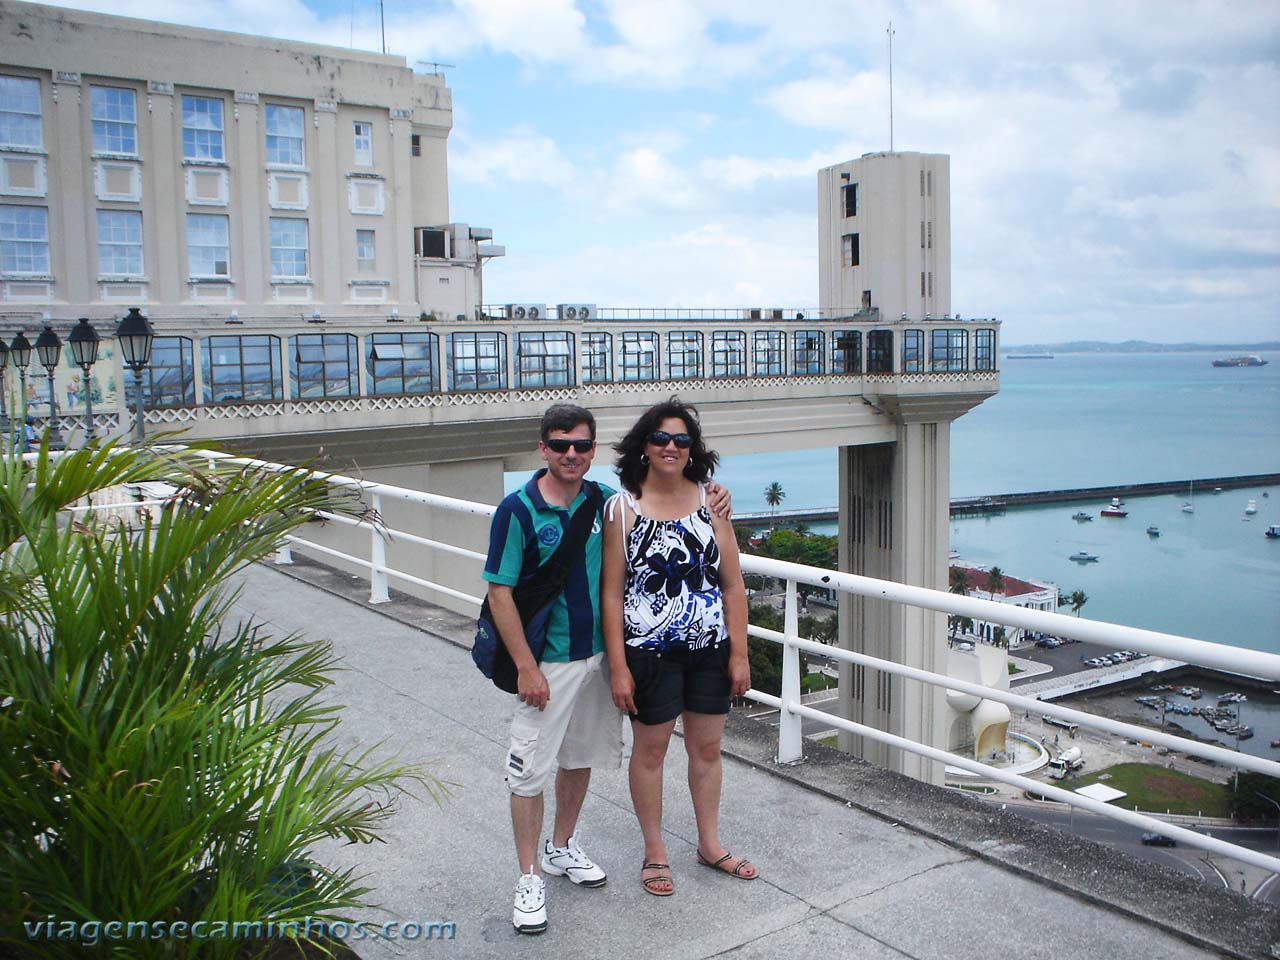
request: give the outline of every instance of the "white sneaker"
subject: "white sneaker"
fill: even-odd
[[[604,885],[607,880],[606,872],[591,861],[583,852],[576,842],[576,836],[570,836],[565,847],[554,847],[550,839],[544,841],[544,848],[541,860],[541,867],[545,873],[555,876],[566,876],[575,884],[591,888]]]
[[[525,934],[540,934],[547,929],[547,914],[545,906],[545,884],[540,876],[530,873],[522,875],[517,882],[513,913],[513,925],[517,932]]]

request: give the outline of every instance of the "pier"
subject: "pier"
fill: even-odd
[[[1280,473],[1214,478],[1203,478],[1016,493],[1007,493],[950,500],[950,515],[954,517],[1003,513],[1007,508],[1052,503],[1068,503],[1090,501],[1108,501],[1113,497],[1133,497],[1186,492],[1190,487],[1204,493],[1216,488],[1225,489],[1280,485]],[[745,513],[734,516],[734,523],[741,525],[753,525],[765,522],[779,524],[806,522],[834,522],[839,518],[835,508],[807,508],[803,509]]]

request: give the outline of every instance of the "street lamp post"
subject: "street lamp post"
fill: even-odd
[[[1254,796],[1258,799],[1263,800],[1271,804],[1277,808],[1278,816],[1280,816],[1280,802],[1266,795],[1256,791]],[[1280,821],[1278,821],[1277,828],[1277,848],[1280,849]]]
[[[62,439],[58,426],[55,386],[55,373],[61,354],[62,342],[50,324],[46,324],[36,341],[35,346],[41,365],[45,368],[48,381],[49,403],[49,416],[47,428],[49,446],[54,449],[62,447]]]
[[[81,317],[69,336],[69,342],[74,362],[81,368],[86,408],[86,430],[84,443],[87,447],[95,441],[95,434],[92,404],[92,389],[90,379],[90,370],[97,359],[100,341],[100,336],[90,324],[87,318]]]
[[[142,370],[149,364],[155,331],[137,307],[132,307],[118,325],[116,333],[124,363],[133,372],[135,380],[135,416],[136,438],[138,442],[143,442],[144,436],[142,378]]]
[[[9,356],[9,350],[7,345],[0,341],[0,437],[9,437],[9,420],[7,412],[7,402],[4,378]]]
[[[23,332],[19,331],[14,337],[9,346],[9,351],[13,364],[18,371],[20,379],[20,409],[18,430],[25,434],[26,420],[26,372],[31,358],[32,346]],[[26,445],[25,442],[15,444],[15,449],[20,450]]]

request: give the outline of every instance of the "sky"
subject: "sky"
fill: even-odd
[[[1272,0],[1077,0],[1064,4],[982,0],[810,0],[794,5],[758,0],[384,0],[388,50],[411,63],[441,61],[455,104],[449,156],[450,219],[490,228],[508,254],[485,267],[486,302],[590,302],[613,307],[817,306],[817,169],[889,147],[888,23],[893,22],[894,148],[951,155],[953,311],[967,317],[998,317],[1005,345],[1078,339],[1234,342],[1280,338],[1280,4]],[[377,0],[80,0],[63,6],[371,50],[380,48]]]

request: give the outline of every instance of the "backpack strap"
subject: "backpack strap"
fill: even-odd
[[[572,569],[585,550],[586,542],[603,506],[603,496],[595,482],[583,480],[586,499],[573,514],[556,550],[529,578],[517,584],[513,589],[513,598],[525,623],[563,589]]]

